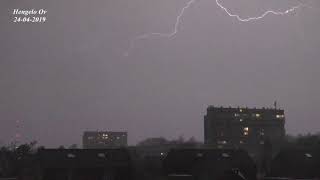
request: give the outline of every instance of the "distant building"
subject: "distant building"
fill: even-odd
[[[88,149],[110,148],[114,147],[118,147],[127,146],[127,132],[118,132],[100,131],[85,131],[83,135],[83,148]]]
[[[258,151],[266,144],[279,145],[284,138],[285,134],[285,119],[284,110],[273,108],[263,108],[259,109],[253,108],[245,108],[219,107],[209,106],[207,109],[207,113],[204,117],[204,138],[205,144],[217,147],[242,148],[253,152]]]

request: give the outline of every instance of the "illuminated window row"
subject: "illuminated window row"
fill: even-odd
[[[276,118],[281,119],[285,117],[283,114],[278,114],[277,113]]]
[[[257,114],[259,113],[255,114],[252,114],[253,117],[257,117],[257,118],[261,117],[261,114]],[[240,114],[239,113],[235,113],[234,116],[235,117],[240,117]]]

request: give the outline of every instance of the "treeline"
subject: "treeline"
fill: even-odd
[[[37,143],[38,142],[34,141],[29,143],[19,145],[19,146],[14,143],[12,143],[8,146],[4,146],[0,148],[0,177],[16,177],[18,173],[24,166],[27,161],[29,162],[33,159],[32,156],[36,153],[38,148],[44,148],[42,147],[36,147]]]
[[[301,134],[296,136],[288,135],[286,136],[286,140],[284,146],[286,148],[320,148],[320,135],[319,133],[315,134],[312,134],[308,133],[310,134],[301,135]]]

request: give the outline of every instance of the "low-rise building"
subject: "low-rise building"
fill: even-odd
[[[88,149],[110,148],[114,148],[127,146],[127,132],[121,132],[101,131],[85,131],[83,135],[83,148]]]

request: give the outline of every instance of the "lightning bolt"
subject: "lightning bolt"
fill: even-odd
[[[124,53],[125,56],[129,56],[130,51],[133,47],[134,43],[139,40],[146,39],[152,36],[157,36],[165,38],[172,38],[179,32],[179,28],[181,21],[181,19],[186,11],[186,10],[190,8],[192,4],[196,2],[196,0],[191,0],[187,2],[187,3],[182,9],[176,19],[173,31],[169,33],[147,33],[136,37],[129,42],[129,46],[128,50]],[[276,11],[270,10],[266,11],[262,14],[259,16],[252,17],[246,18],[242,18],[240,15],[234,14],[220,3],[219,0],[215,0],[218,7],[220,7],[228,16],[236,18],[238,21],[243,22],[247,22],[254,21],[262,19],[268,15],[269,14],[278,15],[286,15],[290,13],[295,11],[303,6],[306,6],[298,0],[296,1],[299,1],[299,5],[290,8],[284,11]]]
[[[216,0],[216,4],[223,10],[231,17],[235,17],[238,21],[245,22],[253,21],[255,20],[259,20],[263,18],[269,14],[280,15],[285,15],[296,10],[297,9],[303,6],[303,4],[302,3],[298,3],[300,4],[284,11],[275,11],[269,10],[263,13],[262,15],[254,17],[245,18],[241,18],[239,15],[233,14],[225,7],[218,1],[220,0]]]
[[[126,56],[128,56],[130,51],[132,48],[135,41],[149,38],[151,36],[157,36],[162,37],[171,38],[177,34],[179,29],[179,24],[180,26],[181,19],[183,16],[186,10],[194,3],[195,3],[195,0],[190,0],[182,9],[176,19],[176,23],[175,23],[173,31],[170,33],[151,33],[145,34],[138,36],[130,41],[129,47],[127,51],[123,54]]]

